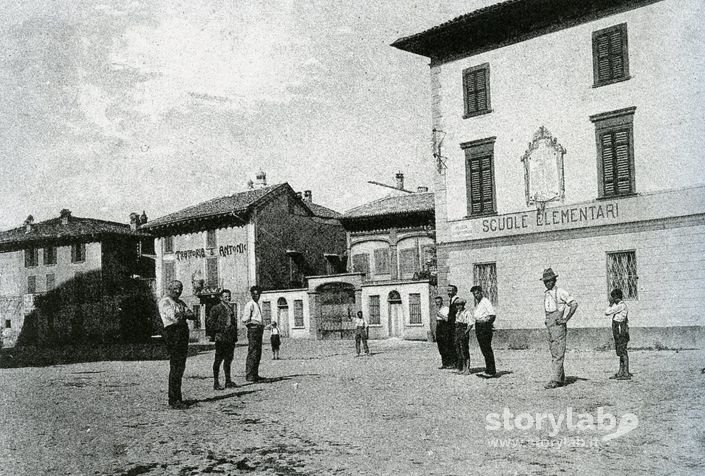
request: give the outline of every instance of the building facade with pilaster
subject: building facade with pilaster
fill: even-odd
[[[540,340],[544,321],[542,271],[550,266],[559,275],[558,285],[569,290],[581,305],[571,325],[574,345],[597,347],[610,344],[609,321],[604,315],[610,290],[621,287],[630,310],[633,343],[645,347],[691,347],[703,343],[702,284],[705,280],[705,178],[701,171],[705,146],[705,84],[700,78],[705,66],[705,29],[701,21],[705,6],[700,0],[575,1],[512,0],[477,10],[425,31],[394,41],[393,47],[429,58],[435,167],[435,211],[439,285],[456,284],[466,297],[472,285],[481,284],[496,307],[501,338],[520,348]]]

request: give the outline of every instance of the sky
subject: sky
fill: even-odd
[[[430,83],[428,59],[389,47],[395,39],[417,33],[494,1],[366,0],[187,0],[107,1],[85,0],[7,0],[0,13],[0,230],[20,226],[30,213],[37,222],[55,217],[66,207],[75,215],[128,223],[130,213],[144,211],[153,219],[205,200],[243,191],[259,169],[266,171],[268,184],[287,182],[296,190],[312,190],[314,202],[341,212],[388,194],[388,189],[366,183],[370,180],[393,184],[396,171],[405,173],[406,187],[432,186]]]

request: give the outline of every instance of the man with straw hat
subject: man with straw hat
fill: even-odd
[[[548,330],[549,346],[552,358],[552,371],[551,380],[544,386],[548,389],[556,388],[565,384],[564,361],[566,346],[567,322],[574,314],[578,306],[577,301],[565,290],[556,286],[558,275],[550,268],[544,269],[542,280],[545,285],[544,304],[546,319],[545,323]]]

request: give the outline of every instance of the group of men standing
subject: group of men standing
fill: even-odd
[[[183,291],[183,284],[179,281],[173,281],[168,285],[167,293],[159,302],[159,312],[164,327],[163,336],[170,362],[168,400],[171,407],[177,409],[185,409],[189,406],[183,399],[181,389],[188,351],[189,332],[187,320],[197,320],[196,316],[180,298]],[[210,330],[215,342],[215,356],[213,366],[214,390],[237,387],[231,377],[231,365],[237,340],[237,319],[229,303],[231,299],[231,292],[225,288],[220,294],[220,302],[211,308],[209,316]],[[259,376],[259,366],[261,358],[264,323],[259,302],[261,290],[257,285],[250,288],[251,300],[245,305],[242,321],[247,328],[248,348],[246,363],[246,380],[253,383],[264,379]],[[226,386],[220,386],[219,375],[222,363]]]
[[[473,326],[480,349],[485,359],[485,373],[479,375],[487,378],[492,378],[497,376],[493,351],[491,345],[493,333],[493,324],[496,318],[494,307],[480,286],[472,286],[471,291],[474,298],[474,306],[472,310],[466,309],[466,301],[457,296],[457,286],[449,285],[447,289],[449,303],[446,307],[441,296],[435,297],[436,309],[436,339],[442,363],[441,369],[456,369],[457,373],[470,374],[469,359],[469,333]],[[544,299],[545,323],[548,333],[549,348],[552,359],[550,379],[544,388],[553,389],[566,384],[564,365],[566,347],[567,323],[577,311],[578,302],[565,290],[556,286],[558,275],[550,268],[546,268],[541,279],[545,286]],[[607,315],[616,315],[615,340],[618,344],[617,353],[620,357],[620,370],[614,377],[622,380],[630,378],[626,348],[629,337],[626,323],[626,306],[621,302],[622,292],[617,289],[613,291]]]
[[[443,297],[439,296],[435,298],[436,308],[436,339],[442,363],[440,369],[455,369],[459,374],[470,375],[469,334],[473,327],[480,348],[485,360],[485,372],[479,375],[486,378],[493,378],[497,376],[494,355],[491,345],[493,333],[493,324],[496,318],[496,314],[493,306],[489,299],[484,295],[481,286],[475,286],[471,288],[474,304],[471,309],[466,309],[466,301],[457,295],[457,286],[449,285],[447,289],[449,300],[448,306],[444,306]]]

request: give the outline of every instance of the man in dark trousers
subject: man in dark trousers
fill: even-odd
[[[163,335],[170,361],[168,400],[171,407],[175,409],[184,409],[189,406],[182,400],[181,386],[186,363],[189,337],[189,330],[186,319],[196,320],[195,316],[185,303],[179,299],[184,287],[181,282],[175,280],[168,284],[167,295],[160,300],[158,306],[164,328]]]
[[[449,299],[448,326],[449,358],[450,362],[448,368],[454,368],[460,371],[463,370],[464,363],[457,355],[457,351],[454,344],[456,342],[455,331],[456,318],[458,311],[457,300],[459,299],[457,295],[457,286],[453,285],[448,285],[447,292]]]
[[[246,380],[249,382],[255,382],[263,379],[259,374],[259,366],[261,358],[264,327],[259,300],[261,291],[259,287],[255,285],[250,288],[251,300],[245,305],[242,320],[247,329],[248,343],[248,350],[246,362]]]
[[[223,289],[220,294],[220,302],[211,308],[209,318],[215,340],[215,357],[213,365],[214,390],[222,390],[225,388],[232,388],[237,387],[231,379],[231,364],[233,359],[235,346],[237,339],[237,329],[236,318],[229,303],[231,299],[231,292],[227,289]],[[221,386],[219,382],[219,371],[222,362],[225,376],[225,387]]]
[[[473,311],[473,316],[475,323],[476,336],[479,346],[484,357],[486,366],[484,375],[479,375],[486,378],[492,378],[496,377],[496,371],[494,355],[491,345],[493,334],[493,324],[496,318],[496,313],[493,306],[488,298],[484,296],[481,286],[472,286],[471,291],[475,299],[475,307]]]
[[[448,319],[449,308],[444,305],[442,296],[435,296],[436,314],[436,340],[442,363],[440,369],[445,369],[454,368],[454,362],[450,362],[449,349],[452,347],[448,341],[449,328]]]

